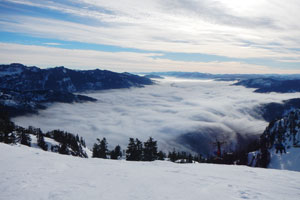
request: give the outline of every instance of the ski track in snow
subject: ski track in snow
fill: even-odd
[[[46,152],[35,148],[30,148],[22,145],[12,146],[0,143],[0,150],[1,154],[0,159],[0,200],[17,200],[28,199],[32,200],[53,199],[57,200],[96,199],[106,200],[122,199],[126,200],[137,199],[141,199],[145,200],[150,199],[194,200],[205,199],[213,200],[226,199],[274,199],[282,200],[287,199],[291,200],[300,198],[300,173],[291,171],[254,168],[243,166],[237,166],[206,164],[177,164],[165,161],[145,162],[135,162],[95,159],[86,159]]]

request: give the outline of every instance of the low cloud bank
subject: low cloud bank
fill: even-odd
[[[35,115],[19,117],[12,119],[17,124],[23,126],[31,126],[39,127],[44,131],[52,130],[57,128],[77,134],[84,137],[88,146],[91,147],[97,138],[106,137],[111,148],[119,143],[124,149],[127,146],[129,137],[136,137],[144,141],[150,136],[159,141],[159,148],[165,151],[176,149],[193,151],[207,154],[213,151],[213,147],[212,142],[216,140],[227,140],[227,148],[234,148],[238,137],[237,133],[247,137],[252,137],[262,133],[267,125],[253,110],[253,107],[261,103],[276,102],[286,99],[298,97],[300,93],[288,94],[279,94],[273,93],[267,94],[253,93],[253,89],[245,88],[241,86],[231,86],[231,82],[226,82],[207,80],[192,80],[172,79],[168,78],[160,81],[155,85],[147,86],[144,88],[139,88],[108,90],[95,93],[88,93],[87,95],[98,99],[98,102],[93,102],[78,104],[68,104],[60,103],[54,104],[46,110],[41,111],[39,115]]]

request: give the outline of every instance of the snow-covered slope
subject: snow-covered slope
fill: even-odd
[[[289,170],[300,171],[300,149],[298,148],[290,148],[292,149],[288,149],[286,154],[283,154],[277,153],[277,155],[275,150],[271,151],[271,154],[270,163],[268,167],[268,168],[279,169],[285,169]]]
[[[300,195],[300,173],[291,171],[254,168],[243,166],[233,166],[206,164],[177,164],[165,161],[145,162],[134,162],[114,160],[92,159],[86,159],[75,157],[56,154],[20,145],[18,146],[12,146],[0,143],[0,199],[20,200],[25,199],[35,200],[36,199],[68,199],[72,200],[79,199],[90,199],[113,200],[120,199],[124,200],[131,199],[158,199],[186,200],[193,199],[197,200],[202,199],[216,200],[225,199],[277,199],[281,200],[286,199],[299,199]]]
[[[266,129],[261,137],[261,146],[260,150],[255,152],[251,152],[248,157],[249,165],[253,166],[257,166],[257,162],[264,160],[269,160],[268,168],[278,169],[282,169],[300,171],[300,109],[293,109],[288,113],[281,119],[270,122],[269,126]],[[263,154],[263,149],[265,150]]]
[[[268,137],[273,139],[274,144],[270,150],[270,155],[271,161],[269,165],[269,168],[294,170],[300,171],[300,109],[294,109],[283,117],[282,119],[276,121],[267,128],[264,134],[267,134]],[[280,143],[282,148],[280,154]]]
[[[272,145],[270,150],[270,161],[269,168],[294,170],[300,171],[300,109],[294,109],[283,117],[283,118],[272,123],[268,126],[264,134],[269,138]],[[281,154],[280,151],[280,146],[281,148]]]

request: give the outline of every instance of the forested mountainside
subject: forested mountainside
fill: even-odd
[[[100,90],[121,88],[140,87],[151,84],[153,83],[150,79],[127,73],[117,73],[105,70],[72,70],[62,67],[43,69],[36,67],[28,67],[21,64],[12,64],[8,65],[0,65],[0,104],[1,108],[9,112],[11,116],[15,116],[30,113],[36,113],[40,109],[47,108],[43,103],[62,102],[67,103],[91,101],[96,101],[96,99],[82,95],[76,95],[72,92],[80,92]]]
[[[259,151],[253,152],[249,154],[249,166],[260,166],[273,168],[280,169],[288,169],[293,170],[300,171],[300,109],[293,109],[282,118],[277,120],[272,121],[261,136],[260,141],[260,147]]]
[[[255,108],[255,109],[263,118],[265,120],[269,122],[273,121],[274,120],[282,118],[283,116],[292,110],[297,109],[295,108],[300,108],[300,98],[292,98],[294,99],[285,100],[280,103],[277,103],[273,102],[260,105]]]
[[[30,113],[36,113],[40,109],[46,109],[46,105],[43,103],[63,102],[61,103],[72,103],[76,102],[79,103],[91,101],[90,102],[96,101],[96,99],[83,95],[76,95],[69,92],[49,90],[42,90],[24,91],[20,91],[4,89],[0,89],[0,108],[7,112],[12,116],[16,116],[25,114]]]
[[[149,78],[142,77],[128,73],[118,73],[105,70],[73,70],[62,67],[58,67],[45,69],[41,69],[37,67],[27,67],[21,64],[12,64],[8,65],[0,65],[0,87],[2,88],[21,91],[44,90],[52,90],[68,92],[80,92],[96,90],[110,89],[135,87],[139,87],[152,84],[152,82]]]
[[[253,92],[264,93],[274,92],[281,93],[287,93],[300,92],[300,79],[285,80],[285,79],[265,78],[254,78],[252,79],[240,80],[240,81],[234,84],[235,85],[240,85],[244,86],[248,88],[255,88],[257,89]]]

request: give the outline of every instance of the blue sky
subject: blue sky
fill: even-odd
[[[92,0],[43,1],[33,0],[0,0],[0,62],[4,64],[15,62],[43,67],[64,66],[77,69],[87,69],[102,68],[117,71],[132,71],[136,72],[153,71],[195,71],[213,73],[300,73],[300,26],[298,22],[300,6],[299,1],[291,0],[287,3],[277,0],[246,1],[232,0],[147,0],[143,1],[133,0],[112,1]]]

